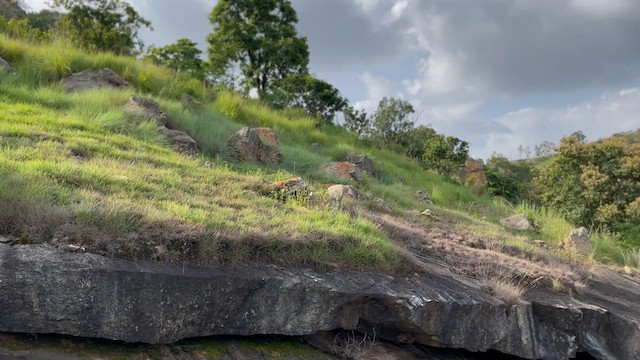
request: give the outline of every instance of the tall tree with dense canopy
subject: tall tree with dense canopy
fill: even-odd
[[[197,44],[189,39],[184,38],[179,40],[175,43],[161,47],[150,46],[144,59],[149,59],[155,63],[160,65],[164,65],[178,72],[190,74],[200,79],[204,77],[203,61],[200,57],[202,51],[197,48]]]
[[[425,141],[425,150],[423,156],[424,165],[428,168],[432,169],[441,174],[452,176],[462,167],[469,156],[469,143],[456,137],[436,134]]]
[[[402,145],[407,137],[414,127],[416,120],[415,110],[409,102],[401,99],[384,97],[379,103],[376,112],[372,115],[371,120],[372,129],[371,132],[371,139],[380,146],[388,147],[394,145]]]
[[[347,100],[341,96],[339,91],[332,85],[309,74],[298,74],[296,75],[290,75],[283,79],[274,82],[272,90],[265,94],[264,99],[268,101],[271,105],[277,108],[302,108],[311,116],[317,117],[327,123],[332,123],[336,112],[341,111],[347,104]]]
[[[308,73],[309,52],[306,38],[298,36],[295,25],[299,19],[289,0],[219,0],[209,17],[214,31],[206,38],[210,45],[208,53],[213,73],[223,75],[230,68],[238,66],[244,77],[243,84],[246,90],[257,89],[259,95],[265,94],[272,89],[274,83],[291,75]]]
[[[122,55],[130,55],[138,53],[142,50],[143,44],[138,35],[140,29],[144,27],[151,28],[151,23],[140,15],[136,11],[129,3],[119,0],[52,0],[53,6],[62,8],[67,11],[61,19],[61,25],[69,32],[71,36],[80,46],[91,50],[108,51]]]

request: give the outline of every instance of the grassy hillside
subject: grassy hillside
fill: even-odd
[[[393,206],[392,215],[412,219],[429,227],[430,221],[417,215],[427,207],[412,196],[419,188],[431,195],[435,204],[429,208],[454,226],[525,249],[531,249],[530,240],[541,239],[556,245],[572,227],[552,213],[530,208],[515,209],[504,200],[474,193],[471,189],[426,170],[414,161],[392,152],[371,147],[337,126],[324,125],[296,110],[276,111],[232,93],[206,90],[198,81],[178,77],[167,69],[108,54],[86,54],[62,42],[35,46],[0,35],[0,56],[13,65],[14,73],[0,75],[0,212],[0,234],[14,235],[24,243],[76,244],[99,254],[137,259],[208,264],[232,264],[254,262],[325,269],[352,269],[398,272],[415,271],[401,244],[354,208],[340,209],[327,203],[323,185],[341,182],[320,171],[321,165],[355,152],[371,156],[382,175],[381,179],[365,178],[358,189]],[[236,162],[225,145],[229,136],[246,125],[271,127],[280,135],[283,162],[276,167]],[[171,126],[189,133],[199,144],[201,155],[188,158],[171,150],[166,139],[159,134],[154,123],[145,121],[125,106],[134,93],[155,99],[168,114]],[[98,69],[111,68],[134,85],[128,90],[101,89],[77,94],[66,94],[58,80],[86,68]],[[295,199],[285,202],[260,194],[264,184],[301,175],[319,200]],[[540,231],[532,234],[509,232],[498,225],[498,219],[525,210]],[[596,246],[596,257],[624,264],[624,252],[611,242],[606,246]],[[184,93],[197,97],[203,103],[195,109],[179,101]],[[363,204],[377,211],[375,204]]]

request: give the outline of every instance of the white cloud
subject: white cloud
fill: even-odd
[[[525,108],[511,112],[492,121],[489,126],[494,129],[486,137],[485,143],[478,147],[477,156],[487,157],[494,151],[501,153],[513,158],[518,156],[517,149],[520,145],[531,148],[544,141],[551,141],[557,143],[562,136],[581,130],[590,141],[609,136],[614,133],[640,128],[640,91],[636,89],[626,89],[618,92],[605,93],[599,98],[562,109],[554,108]]]
[[[617,14],[622,14],[633,6],[633,0],[571,0],[571,6],[592,16],[597,17],[605,17]]]
[[[367,96],[366,100],[359,101],[354,104],[354,107],[364,110],[369,113],[373,112],[376,108],[378,103],[383,97],[392,95],[391,83],[384,78],[375,76],[368,72],[365,72],[359,76],[359,80],[363,83],[366,89]]]
[[[395,2],[389,11],[386,16],[385,23],[387,23],[388,24],[398,20],[403,16],[405,11],[409,4],[409,0],[395,0]]]
[[[366,13],[370,13],[377,9],[378,7],[382,2],[382,0],[354,0],[357,5]]]
[[[25,2],[30,11],[39,11],[43,9],[48,8],[47,4],[48,0],[25,0]]]

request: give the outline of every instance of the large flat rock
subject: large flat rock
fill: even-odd
[[[353,329],[391,341],[479,351],[494,350],[524,358],[567,359],[584,350],[599,359],[640,359],[640,326],[637,311],[619,299],[597,298],[605,289],[583,299],[546,297],[509,306],[483,293],[474,285],[445,272],[433,271],[419,277],[406,278],[359,273],[333,273],[321,274],[306,270],[285,270],[267,266],[219,267],[176,266],[110,259],[92,254],[66,253],[48,246],[12,246],[0,244],[0,332],[58,334],[156,344],[174,342],[181,339],[217,335],[307,335],[326,330]]]

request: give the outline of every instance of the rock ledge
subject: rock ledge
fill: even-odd
[[[268,266],[208,267],[164,265],[111,259],[92,254],[65,253],[48,246],[0,245],[0,332],[58,334],[156,344],[174,342],[181,339],[217,335],[307,335],[326,330],[353,329],[366,333],[374,333],[386,340],[476,351],[494,350],[524,358],[567,359],[579,352],[587,352],[600,359],[640,359],[640,324],[636,310],[611,306],[622,310],[615,313],[595,304],[572,299],[550,298],[508,306],[484,294],[475,286],[449,274],[434,272],[410,279],[360,273],[335,273],[321,274],[306,270],[284,270]]]

